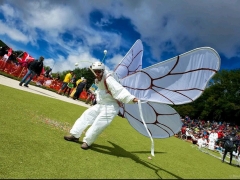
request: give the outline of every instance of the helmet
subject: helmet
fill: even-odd
[[[105,68],[104,64],[100,62],[94,62],[92,65],[92,69],[95,70],[104,70]]]

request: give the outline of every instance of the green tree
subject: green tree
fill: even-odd
[[[203,94],[195,101],[186,105],[173,106],[178,112],[182,116],[188,115],[192,118],[198,118],[207,120],[224,121],[231,122],[236,124],[240,124],[239,118],[240,116],[240,69],[233,70],[223,70],[218,72],[212,79],[209,83],[209,86],[205,90]]]
[[[185,117],[186,115],[190,117],[191,118],[195,116],[195,111],[194,107],[190,104],[186,104],[184,105],[176,106],[172,106],[180,115],[181,117]]]
[[[87,79],[87,90],[92,84],[93,82],[94,84],[95,77],[89,68],[85,68],[79,69],[81,68],[77,68],[73,70],[73,71],[77,78],[78,79],[82,77],[85,77],[83,78]]]

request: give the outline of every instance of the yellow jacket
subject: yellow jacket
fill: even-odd
[[[67,74],[66,75],[63,82],[69,83],[71,81],[72,77],[71,73],[70,72]]]
[[[79,86],[77,85],[83,81],[82,79],[78,79],[76,82],[76,86]]]

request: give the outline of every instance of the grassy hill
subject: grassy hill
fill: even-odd
[[[163,139],[154,139],[155,147],[155,157],[148,159],[150,155],[150,148],[151,144],[150,139],[138,133],[131,127],[126,119],[116,117],[113,121],[98,138],[89,150],[82,150],[80,147],[84,133],[81,137],[79,143],[67,142],[62,137],[67,134],[75,121],[86,108],[73,104],[19,90],[0,85],[1,98],[0,99],[0,110],[1,114],[0,123],[1,146],[0,151],[0,178],[5,179],[17,179],[21,178],[26,179],[38,178],[65,179],[75,178],[110,179],[203,179],[240,179],[240,169],[236,166],[223,163],[218,159],[199,151],[189,143],[174,137]]]

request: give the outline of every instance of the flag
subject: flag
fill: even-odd
[[[34,60],[35,59],[26,52],[23,53],[21,58],[18,57],[16,58],[17,60],[21,65],[22,66],[27,67],[28,64]]]
[[[89,89],[91,91],[95,92],[98,88],[98,86],[97,85],[93,83]]]

